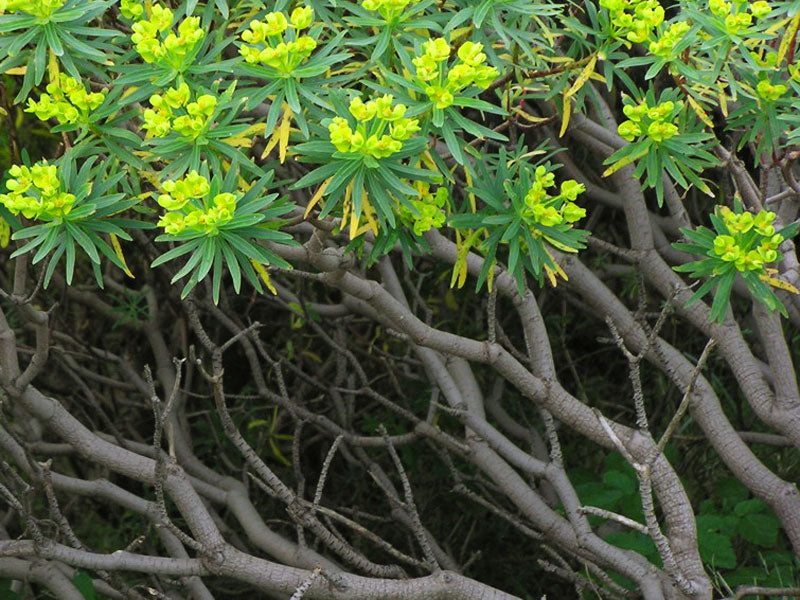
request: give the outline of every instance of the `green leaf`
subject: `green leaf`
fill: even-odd
[[[737,532],[742,538],[751,543],[766,548],[772,548],[776,546],[778,539],[778,535],[780,524],[777,518],[771,515],[754,513],[755,514],[746,514],[740,521],[737,528]]]
[[[458,140],[449,124],[445,123],[442,128],[441,131],[448,149],[451,153],[454,159],[460,164],[464,165],[464,159]]]
[[[8,582],[0,582],[0,600],[22,600],[21,597],[10,589]]]
[[[637,485],[637,480],[624,473],[613,470],[603,472],[603,482],[609,486],[617,489],[628,495],[636,493]]]
[[[223,253],[226,265],[230,273],[234,288],[234,291],[238,294],[240,290],[241,282],[241,271],[237,260],[233,250],[230,247],[224,240],[220,240],[219,244]]]
[[[202,239],[195,239],[184,243],[180,244],[153,260],[150,266],[153,268],[179,257],[194,250],[202,243]]]
[[[658,556],[658,551],[652,540],[646,535],[640,532],[632,531],[633,532],[614,533],[607,536],[603,539],[608,542],[620,548],[628,550],[632,550],[646,557],[654,557]]]
[[[723,507],[730,508],[743,501],[749,497],[750,493],[747,487],[737,479],[733,477],[729,477],[719,481],[714,488],[715,495],[722,500]]]
[[[204,256],[204,248],[202,247],[195,250],[184,265],[171,279],[170,283],[174,283],[189,274],[197,265]]]
[[[74,243],[71,236],[67,235],[64,245],[66,253],[66,281],[68,285],[71,285],[73,277],[76,256]],[[55,255],[51,260],[52,264],[54,261]]]
[[[740,517],[745,515],[757,513],[762,513],[766,511],[767,507],[764,502],[757,498],[746,500],[744,500],[737,503],[734,508],[734,513]]]
[[[704,562],[717,568],[723,568],[732,569],[737,566],[737,560],[731,542],[730,538],[722,534],[706,531],[698,530],[698,543],[700,555]]]
[[[64,53],[64,49],[55,26],[48,22],[44,27],[45,35],[48,45],[56,56],[62,56]]]
[[[43,287],[46,289],[49,285],[52,276],[60,258],[64,253],[69,244],[68,243],[64,243],[57,248],[52,254],[46,270],[43,282]],[[67,280],[69,284],[69,278]]]
[[[718,278],[719,284],[714,294],[714,299],[712,305],[710,319],[715,322],[723,322],[730,302],[730,294],[736,274],[736,270],[731,270]]]
[[[96,598],[93,581],[89,574],[84,571],[77,571],[72,580],[73,585],[77,588],[85,600],[95,600]]]
[[[99,264],[100,262],[100,257],[94,244],[87,234],[80,228],[82,227],[73,224],[68,221],[65,221],[65,225],[67,230],[83,249],[93,262]]]
[[[199,281],[202,281],[208,273],[212,266],[215,255],[215,246],[213,238],[207,238],[204,242],[202,248],[202,259],[196,271],[193,276]]]

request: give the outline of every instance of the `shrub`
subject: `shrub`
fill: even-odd
[[[800,395],[793,362],[800,322],[797,252],[800,69],[796,62],[800,8],[790,1],[610,0],[587,1],[467,0],[0,0],[0,248],[0,348],[2,497],[9,510],[0,544],[3,597],[160,597],[407,598],[628,597],[797,596],[800,539],[797,449],[800,445]]]

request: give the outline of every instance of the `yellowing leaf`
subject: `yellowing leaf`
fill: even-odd
[[[25,76],[27,69],[27,65],[22,65],[24,66],[15,67],[7,69],[4,74],[10,75]]]
[[[707,127],[713,129],[714,125],[713,122],[708,115],[701,106],[690,94],[686,94],[687,101],[700,119]]]
[[[559,64],[562,63],[567,63],[574,62],[574,59],[569,57],[563,56],[544,56],[540,55],[540,58],[549,63]]]
[[[346,188],[340,227],[342,230],[349,221],[348,235],[351,240],[356,238],[366,232],[371,230],[376,236],[378,233],[378,224],[375,218],[375,212],[371,204],[368,199],[367,193],[363,191],[362,198],[361,214],[357,215],[351,199],[353,188],[353,181]],[[361,224],[362,217],[366,220],[366,224]]]
[[[551,120],[549,117],[538,117],[530,114],[525,111],[515,107],[511,110],[513,112],[527,121],[536,124],[545,123]]]
[[[557,287],[557,275],[567,281],[568,281],[568,277],[562,268],[549,251],[545,247],[545,252],[552,261],[555,266],[554,269],[544,264],[545,273],[552,287]],[[548,241],[552,243],[552,241],[548,237]],[[571,251],[578,252],[575,250],[569,250]]]
[[[140,177],[144,179],[154,187],[159,192],[163,191],[158,176],[155,172],[149,171],[140,170],[138,173]]]
[[[711,189],[706,183],[701,180],[701,182],[697,187],[698,189],[708,196],[713,198],[715,195],[713,191]]]
[[[562,124],[561,128],[559,132],[559,137],[562,137],[566,131],[568,127],[569,120],[571,115],[571,98],[566,93],[563,97],[562,114]]]
[[[470,192],[468,195],[471,210],[473,213],[477,212],[476,202],[476,198],[474,193]],[[473,182],[470,171],[464,166],[463,171],[464,169],[465,178],[466,182],[469,187],[473,187]]]
[[[759,279],[765,283],[773,287],[795,294],[800,294],[800,291],[796,287],[782,279],[773,277],[767,274],[759,275]]]
[[[313,208],[319,201],[323,196],[326,189],[330,183],[333,177],[331,177],[322,183],[317,191],[311,199],[304,213],[304,218],[307,218]]]
[[[594,72],[590,74],[589,78],[592,80],[598,81],[600,83],[606,83],[606,79],[605,78],[602,74],[595,72]]]
[[[10,227],[8,223],[0,216],[0,247],[5,248],[8,246],[10,237]]]
[[[276,128],[270,138],[261,156],[262,160],[266,158],[279,142],[279,135],[280,133],[279,128]]]
[[[48,70],[48,74],[51,81],[57,81],[59,76],[59,70],[58,61],[56,56],[52,49],[49,50]]]
[[[798,12],[792,20],[788,28],[784,32],[778,51],[777,60],[776,65],[781,65],[783,60],[787,53],[791,45],[795,44],[795,37],[799,26],[800,28],[800,12]]]
[[[480,230],[473,232],[466,238],[462,242],[460,232],[457,231],[457,246],[458,248],[456,260],[454,264],[453,273],[451,278],[450,287],[455,287],[460,289],[466,281],[467,273],[467,258],[469,251],[480,235]]]
[[[420,157],[420,159],[424,165],[428,167],[428,169],[435,173],[440,174],[439,169],[435,162],[430,155],[430,151],[426,150]]]
[[[459,307],[458,303],[455,298],[452,289],[451,289],[446,292],[444,299],[445,306],[449,309],[453,311],[457,311]]]
[[[291,132],[291,121],[293,114],[288,105],[284,103],[284,109],[283,118],[280,126],[274,129],[269,141],[261,157],[263,159],[274,149],[276,145],[279,145],[279,158],[281,165],[284,162],[288,145],[290,130]]]
[[[222,139],[223,142],[231,146],[250,148],[253,142],[253,138],[258,135],[264,135],[266,128],[266,123],[258,123],[251,126],[246,130],[234,136]]]
[[[723,114],[726,118],[728,117],[727,96],[725,92],[725,88],[723,84],[720,84],[718,88],[718,99],[720,108]]]
[[[606,177],[616,172],[622,168],[632,163],[636,160],[640,158],[649,152],[649,148],[645,148],[639,152],[625,157],[616,162],[603,172],[602,177]]]
[[[597,54],[593,53],[589,59],[586,65],[570,88],[566,93],[567,96],[572,96],[580,90],[594,71],[597,60]]]
[[[362,214],[366,220],[366,223],[359,228],[357,232],[357,236],[370,230],[376,237],[378,234],[378,224],[374,209],[368,199],[367,191],[363,192],[362,207]]]
[[[546,235],[541,236],[546,240],[553,246],[558,249],[565,252],[576,253],[578,252],[578,249],[568,246]]]
[[[289,140],[291,121],[293,114],[288,105],[287,105],[284,112],[283,118],[279,130],[279,160],[282,165],[284,163]]]
[[[558,137],[563,136],[568,126],[571,110],[571,103],[570,98],[579,91],[588,80],[594,71],[597,60],[597,53],[592,54],[587,63],[568,91],[564,93],[563,104],[563,109],[562,126]]]
[[[115,254],[122,264],[124,273],[131,278],[135,278],[127,266],[125,258],[122,250],[121,245],[116,235],[112,233],[110,235],[111,244]]]
[[[319,355],[307,349],[301,352],[301,355],[305,356],[309,358],[315,362],[322,365],[323,361]]]
[[[496,259],[493,259],[487,274],[487,289],[490,293],[492,292],[494,276],[495,276],[495,268],[497,263]]]
[[[246,13],[240,18],[235,20],[231,20],[228,24],[228,30],[236,30],[243,25],[248,22],[260,12],[260,8],[256,6]]]
[[[270,446],[275,457],[282,463],[286,466],[291,466],[291,462],[282,454],[275,442],[273,437],[269,437],[269,442]]]
[[[451,40],[455,40],[462,36],[469,36],[473,30],[473,25],[463,27],[451,30],[450,37]]]
[[[249,259],[253,267],[259,275],[266,286],[270,291],[273,295],[277,295],[277,291],[272,282],[271,281],[269,274],[263,264],[254,259]]]

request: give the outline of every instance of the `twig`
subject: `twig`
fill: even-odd
[[[615,521],[619,523],[646,535],[649,533],[647,527],[636,521],[617,513],[596,507],[584,505],[579,510],[584,513],[598,516],[607,519]]]
[[[411,486],[399,456],[392,443],[385,428],[382,424],[379,427],[379,431],[385,440],[387,448],[401,479],[405,501],[403,507],[411,519],[412,526],[412,530],[422,550],[425,557],[425,561],[432,570],[438,571],[440,567],[430,545],[428,538],[421,521],[414,499]]]
[[[297,587],[294,593],[289,600],[302,600],[306,592],[311,586],[318,575],[320,575],[322,571],[322,567],[318,564],[306,579],[301,585]]]
[[[705,346],[697,363],[691,374],[690,379],[685,392],[677,410],[670,421],[665,431],[651,455],[647,460],[647,464],[650,468],[654,464],[656,459],[663,453],[665,447],[677,428],[679,423],[689,406],[691,397],[693,393],[695,385],[700,373],[716,343],[714,339],[709,339]]]
[[[734,596],[727,600],[742,600],[746,595],[773,596],[785,596],[800,597],[800,588],[796,587],[791,587],[773,588],[757,586],[745,586],[738,588]]]
[[[314,497],[312,511],[316,512],[319,506],[321,499],[325,483],[327,478],[330,465],[335,455],[337,449],[344,437],[343,435],[339,435],[335,439],[324,460]]]

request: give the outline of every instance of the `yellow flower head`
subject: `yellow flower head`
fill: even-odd
[[[119,7],[120,12],[122,16],[128,19],[137,19],[143,14],[144,10],[143,4],[137,0],[121,0]]]
[[[761,19],[768,15],[772,10],[772,8],[769,3],[765,0],[759,0],[752,3],[749,7],[751,14],[757,19]]]
[[[386,22],[393,23],[400,17],[408,5],[419,0],[362,0],[362,6],[367,10],[377,12],[383,17]]]
[[[143,128],[156,137],[163,137],[174,131],[186,137],[194,139],[201,135],[209,126],[218,101],[215,96],[208,94],[199,96],[194,102],[190,102],[191,92],[188,86],[185,82],[175,88],[170,88],[162,95],[152,95],[149,102],[154,108],[145,110]],[[174,114],[181,109],[185,114]]]
[[[267,37],[279,35],[283,33],[288,28],[288,23],[284,14],[279,12],[272,12],[265,15],[263,23],[264,23],[264,32]]]
[[[310,7],[297,7],[292,12],[290,18],[290,23],[293,28],[297,30],[309,28],[313,21],[313,9]]]
[[[182,179],[164,182],[162,186],[166,193],[158,196],[158,204],[168,211],[159,219],[158,226],[163,227],[166,233],[176,235],[188,230],[215,236],[219,229],[233,219],[238,198],[235,194],[226,192],[217,194],[209,199],[210,187],[208,180],[196,171],[191,171]]]
[[[81,81],[60,73],[56,79],[52,81],[46,86],[47,94],[42,94],[38,102],[28,98],[28,105],[25,111],[33,113],[41,120],[57,119],[60,124],[73,124],[78,122],[87,123],[90,112],[98,108],[104,101],[106,96],[105,91],[97,92],[88,92]]]
[[[0,3],[0,15],[4,12],[12,13],[15,12],[21,12],[27,14],[46,20],[65,4],[66,0],[7,0]]]
[[[313,9],[309,7],[297,7],[292,12],[288,20],[284,14],[279,12],[268,13],[262,21],[251,21],[248,29],[241,33],[242,44],[239,48],[239,52],[246,62],[252,64],[260,63],[286,75],[290,74],[299,66],[308,59],[317,46],[317,41],[309,35],[299,35],[299,31],[309,27],[313,21]]]
[[[484,89],[499,75],[495,68],[484,65],[487,56],[482,52],[483,44],[467,41],[460,46],[457,53],[457,62],[448,68],[451,51],[450,45],[442,37],[426,41],[423,45],[423,54],[412,59],[416,72],[416,78],[421,83],[426,94],[437,109],[445,109],[455,102],[455,95],[472,85]]]
[[[27,218],[34,218],[47,221],[62,218],[69,214],[76,200],[74,195],[62,190],[56,165],[49,165],[46,160],[28,167],[23,165],[12,165],[8,171],[11,178],[6,183],[9,194],[0,194],[0,203],[8,209],[13,215],[22,214]]]
[[[419,130],[418,120],[405,118],[406,107],[401,104],[394,104],[394,97],[387,94],[364,103],[360,97],[356,97],[351,100],[349,111],[357,121],[356,130],[352,129],[346,118],[340,117],[333,118],[328,126],[330,141],[340,153],[359,153],[378,158],[384,158],[401,151],[404,141],[410,138],[412,134]],[[386,130],[388,124],[389,135],[381,133]]]
[[[178,35],[171,31],[173,19],[173,14],[170,9],[157,4],[152,7],[149,18],[137,21],[132,26],[133,33],[131,39],[143,60],[148,63],[164,63],[176,69],[183,67],[186,58],[203,38],[205,34],[200,27],[200,17],[189,17],[183,20],[178,26]],[[160,35],[168,31],[167,35],[160,39]]]
[[[750,271],[763,270],[765,264],[777,261],[780,257],[777,251],[784,239],[782,235],[776,233],[772,224],[775,218],[775,213],[763,210],[756,214],[747,211],[738,213],[725,206],[720,206],[717,210],[730,234],[718,234],[713,241],[713,252],[724,261],[733,263],[738,271]]]
[[[773,102],[777,100],[788,91],[788,87],[783,84],[772,84],[766,80],[762,80],[757,83],[756,90],[759,97],[768,102]]]

